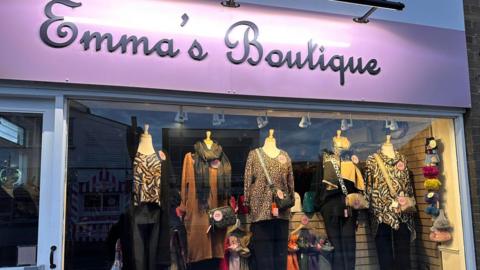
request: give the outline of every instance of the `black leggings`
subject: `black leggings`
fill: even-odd
[[[353,211],[352,215],[346,218],[342,216],[330,215],[323,215],[325,225],[328,238],[334,247],[332,270],[355,270],[356,246],[356,228],[357,212]]]
[[[401,223],[399,229],[397,230],[392,229],[389,225],[382,223],[379,225],[375,239],[379,263],[381,270],[389,270],[396,269],[407,270],[411,269],[410,262],[411,264],[410,255],[410,231],[405,223]]]
[[[251,229],[253,236],[252,240],[254,256],[257,269],[262,270],[286,270],[287,264],[287,258],[289,221],[287,220],[278,219],[274,220],[262,221],[251,224]]]

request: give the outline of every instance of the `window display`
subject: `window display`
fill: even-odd
[[[240,269],[244,270],[267,269],[389,269],[393,265],[401,265],[403,269],[428,267],[435,268],[442,264],[437,245],[451,240],[449,214],[442,206],[442,169],[440,162],[446,157],[441,143],[453,140],[444,129],[452,128],[451,119],[379,114],[219,107],[80,100],[71,100],[70,104],[68,169],[66,269],[122,269]]]

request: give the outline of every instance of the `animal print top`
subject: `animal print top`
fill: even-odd
[[[415,239],[416,235],[413,217],[413,214],[397,213],[392,209],[392,202],[396,199],[391,194],[388,185],[376,160],[374,155],[370,155],[366,162],[366,167],[367,183],[365,191],[366,197],[370,204],[370,210],[373,215],[372,224],[373,235],[375,235],[379,224],[384,223],[398,231],[401,223],[406,223],[407,226],[411,233],[411,241]],[[390,158],[378,151],[378,155],[380,156],[391,179],[393,188],[397,193],[397,195],[402,195],[410,197],[415,197],[405,156],[396,151],[394,158]]]
[[[159,158],[156,153],[151,154],[147,155],[137,152],[133,164],[134,183],[133,188],[133,199],[134,205],[138,205],[144,202],[161,204],[160,200],[161,190],[161,162]]]

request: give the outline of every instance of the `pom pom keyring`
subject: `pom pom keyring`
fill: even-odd
[[[430,178],[432,179],[427,179],[424,183],[424,188],[430,191],[439,191],[442,185],[439,179],[435,178]]]
[[[426,194],[425,194],[424,198],[426,203],[431,204],[436,204],[438,203],[440,198],[439,199],[439,194],[436,192],[431,191]]]
[[[437,178],[439,175],[439,170],[437,166],[426,166],[422,168],[424,177],[429,178]]]

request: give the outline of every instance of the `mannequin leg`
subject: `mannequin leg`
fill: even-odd
[[[384,223],[379,224],[375,238],[377,253],[377,255],[380,267],[381,270],[389,270],[394,269],[394,262],[392,242],[392,228]]]
[[[334,247],[332,270],[344,270],[344,266],[343,255],[344,251],[342,248],[342,243],[341,236],[342,230],[340,220],[342,217],[330,215],[323,215],[324,221],[328,238]]]
[[[274,234],[275,230],[273,220],[268,221],[264,221],[253,223],[251,226],[251,230],[253,234],[252,238],[252,242],[254,247],[254,255],[256,262],[257,269],[263,270],[270,269],[275,269],[273,259],[276,254],[273,253],[274,249]]]
[[[345,218],[341,218],[342,227],[341,228],[341,240],[342,244],[343,256],[344,269],[349,270],[355,270],[356,248],[356,224],[358,213],[354,211],[352,216]]]
[[[410,231],[405,223],[401,223],[399,230],[394,231],[393,235],[394,239],[394,265],[399,269],[403,270],[407,270],[411,269],[410,246]]]
[[[288,244],[289,224],[289,220],[274,220],[275,224],[275,228],[274,257],[274,268],[272,269],[286,270],[287,266]]]

